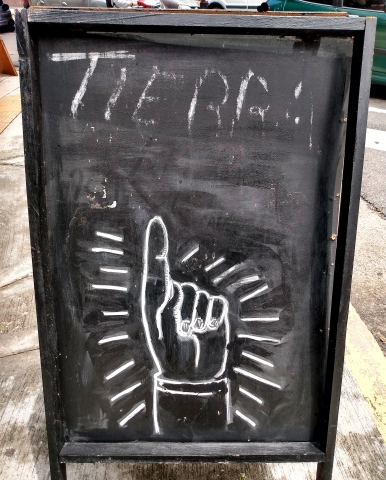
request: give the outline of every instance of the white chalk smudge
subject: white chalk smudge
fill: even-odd
[[[223,256],[218,259],[204,268],[205,272],[207,272],[211,270],[225,261],[225,257]]]
[[[100,340],[98,342],[99,346],[100,345],[116,341],[124,340],[129,338],[128,334],[122,333],[124,334],[119,334],[117,335],[104,337]]]
[[[97,64],[98,60],[98,56],[96,55],[91,57],[90,61],[90,65],[86,72],[84,77],[79,88],[74,97],[71,107],[71,112],[74,118],[76,118],[79,105],[80,105],[87,88],[88,83],[93,74]]]
[[[97,231],[95,232],[96,236],[119,242],[123,242],[123,236],[119,235],[115,235],[99,231]]]
[[[263,365],[271,367],[271,368],[274,367],[274,364],[268,360],[265,359],[259,356],[246,351],[243,351],[241,355],[257,363],[259,363]]]
[[[219,71],[218,70],[218,74],[222,79],[224,83],[225,87],[225,93],[224,98],[222,102],[222,106],[223,105],[227,102],[229,95],[229,87],[227,79],[227,77]]]
[[[235,372],[240,374],[249,378],[265,384],[273,387],[278,389],[282,389],[282,387],[278,384],[270,381],[253,373],[238,367],[235,367],[234,370]]]
[[[140,411],[145,409],[146,408],[145,403],[141,403],[141,404],[129,413],[129,414],[119,421],[119,425],[122,426],[123,426],[132,418],[140,412]]]
[[[128,274],[129,272],[130,271],[126,268],[120,268],[106,267],[102,267],[101,265],[100,270],[102,272],[108,273],[123,274]]]
[[[223,81],[225,88],[225,92],[224,97],[221,103],[222,106],[227,102],[229,95],[229,85],[226,76],[219,71],[214,69],[206,70],[203,78],[201,77],[195,82],[195,89],[190,106],[188,113],[188,129],[190,133],[191,130],[195,114],[197,103],[198,93],[199,89],[202,85],[204,80],[208,77],[209,74],[218,74]],[[217,123],[219,129],[221,126],[220,105],[215,106],[211,101],[207,107],[207,110],[215,112],[217,117]]]
[[[260,342],[266,342],[276,344],[280,344],[280,340],[270,337],[264,337],[256,335],[242,334],[237,334],[238,338],[252,340]]]
[[[240,317],[240,320],[246,322],[270,322],[279,321],[280,317]]]
[[[152,102],[157,101],[159,97],[149,97],[148,98],[147,93],[149,89],[158,75],[160,74],[159,70],[157,66],[153,66],[153,73],[149,80],[148,81],[140,97],[135,110],[132,116],[132,120],[136,122],[139,127],[139,123],[143,123],[143,120],[138,117],[138,113],[141,108],[144,101]]]
[[[309,145],[309,149],[311,150],[313,145],[312,142],[312,134],[313,118],[313,103],[311,106],[311,112],[310,123],[311,127],[310,132]]]
[[[192,99],[188,113],[188,128],[190,132],[195,113],[195,111],[197,103],[198,92],[198,88],[202,85],[203,79],[200,77],[198,81],[196,81],[194,94]]]
[[[238,121],[240,118],[241,113],[243,105],[245,98],[247,88],[250,80],[254,74],[250,69],[247,75],[242,81],[240,85],[240,88],[236,104],[237,102],[236,115]]]
[[[111,380],[109,379],[113,378],[124,371],[125,370],[129,368],[135,364],[134,360],[129,360],[131,361],[126,362],[116,369],[108,374],[105,378],[107,380]]]
[[[199,245],[195,245],[181,260],[181,263],[183,263],[187,261],[189,259],[196,253],[199,251]]]
[[[123,250],[117,249],[101,248],[97,247],[93,247],[92,249],[91,247],[91,251],[95,253],[109,253],[119,255],[123,255]]]
[[[268,105],[266,109],[256,106],[254,106],[250,107],[249,112],[252,115],[257,115],[261,117],[263,123],[265,118],[265,113],[269,110],[270,106]]]
[[[111,316],[128,316],[129,314],[128,310],[124,310],[122,311],[102,311],[102,313],[103,315],[108,317]]]
[[[120,78],[117,83],[116,87],[109,100],[107,104],[106,110],[105,113],[105,118],[106,120],[110,120],[111,116],[111,110],[115,105],[119,97],[126,82],[126,73],[127,69],[126,68],[122,68],[121,70],[121,74]]]
[[[256,423],[248,417],[242,413],[238,410],[236,410],[234,414],[241,418],[253,427],[256,427]]]
[[[239,387],[239,392],[243,394],[256,402],[260,404],[263,404],[263,400],[256,396],[252,394],[247,390],[241,387]]]
[[[268,91],[268,89],[266,80],[262,77],[257,77],[259,81],[266,91],[267,93]]]
[[[111,403],[115,402],[117,400],[123,396],[124,396],[130,393],[141,385],[141,383],[139,382],[134,385],[126,389],[112,397],[110,400]]]
[[[207,109],[216,113],[217,118],[217,122],[218,128],[222,127],[221,126],[220,106],[216,106],[215,108],[212,102],[208,105]]]
[[[64,53],[60,53],[48,54],[48,58],[53,61],[58,62],[63,62],[78,60],[91,59],[95,57],[103,59],[123,59],[127,58],[131,59],[135,59],[135,55],[127,53],[129,51],[111,51],[107,52],[96,52],[86,53],[82,52],[70,53],[72,52]]]
[[[298,124],[299,124],[300,118],[301,117],[296,117],[295,119],[295,123]]]
[[[143,124],[146,126],[155,124],[154,119],[148,119],[148,120],[140,118],[138,114],[144,103],[145,102],[150,103],[159,101],[159,97],[146,95],[150,88],[156,79],[156,78],[160,76],[166,79],[170,79],[174,81],[183,78],[183,75],[177,75],[176,73],[160,72],[157,66],[153,66],[153,73],[146,85],[140,97],[136,107],[132,116],[132,121],[136,122],[138,130],[143,139],[143,136],[140,129],[140,125]]]
[[[120,286],[112,285],[107,285],[91,284],[91,288],[97,290],[104,290],[119,291],[126,292],[129,290],[127,289],[129,288]]]
[[[298,99],[301,93],[302,89],[302,81],[300,81],[300,82],[296,88],[295,89],[294,94],[296,99]]]
[[[222,273],[212,281],[214,282],[212,283],[216,284],[220,283],[225,277],[232,273],[239,268],[242,264],[237,264],[228,269]]]

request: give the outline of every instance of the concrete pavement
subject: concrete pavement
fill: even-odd
[[[385,247],[386,243],[386,96],[386,89],[373,88],[369,112],[365,159],[361,195],[362,199],[360,208],[351,297],[352,302],[358,313],[372,333],[382,351],[386,356],[386,342],[381,340],[386,338],[386,251]]]
[[[0,135],[0,189],[2,193],[0,212],[0,390],[0,480],[35,479],[41,480],[49,478],[49,471],[45,429],[44,411],[33,295],[32,272],[30,256],[22,148],[21,115],[18,115]],[[334,480],[380,480],[386,478],[386,361],[372,335],[352,308],[350,312],[347,347],[334,474]],[[308,480],[315,478],[316,464],[226,465],[174,465],[85,464],[68,466],[68,478],[76,480],[85,478],[113,480],[118,479],[229,479]],[[0,77],[0,97],[18,94],[18,78]],[[361,221],[358,239],[370,237],[366,231],[361,230],[368,216],[368,206],[363,202],[361,206]],[[376,218],[371,228],[378,228],[383,231],[385,220],[372,211]],[[379,252],[372,261],[375,269]]]

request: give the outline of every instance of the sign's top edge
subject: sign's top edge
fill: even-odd
[[[145,15],[154,14],[159,15],[176,14],[183,15],[187,14],[194,15],[232,15],[268,17],[330,17],[351,17],[347,12],[311,12],[285,11],[264,12],[237,10],[225,10],[203,9],[186,10],[172,9],[163,10],[135,9],[130,8],[126,9],[121,8],[119,9],[83,7],[58,7],[32,6],[28,9],[28,13],[37,12],[45,12],[49,11],[58,12],[69,12],[73,11],[80,12],[108,12],[116,15],[128,12],[138,15]]]
[[[335,35],[346,36],[356,32],[365,30],[367,21],[376,21],[369,18],[353,16],[339,12],[320,13],[278,12],[260,13],[256,12],[201,10],[145,10],[85,8],[66,8],[32,7],[24,13],[29,24],[52,25],[59,26],[74,25],[78,28],[86,27],[101,30],[113,28],[133,29],[137,30],[142,28],[151,29],[158,29],[171,28],[175,31],[188,29],[196,31],[200,29],[221,30],[253,31],[260,32],[290,32],[294,30],[312,32],[329,32]]]

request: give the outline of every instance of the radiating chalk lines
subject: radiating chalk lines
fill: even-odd
[[[91,284],[90,287],[94,290],[106,290],[113,291],[128,292],[128,286],[105,284]],[[95,232],[96,238],[97,237],[120,243],[123,242],[123,236],[121,235],[104,232],[98,230]],[[90,252],[97,253],[107,253],[115,255],[123,255],[124,251],[121,249],[102,247],[92,247]],[[100,266],[100,273],[113,273],[123,275],[128,274],[129,270],[126,268],[118,268],[111,266]],[[103,314],[107,316],[113,316],[113,312],[104,312]],[[117,313],[121,316],[123,314],[120,312]]]
[[[269,286],[258,273],[245,274],[245,262],[231,264],[228,260],[226,255],[221,255],[217,257],[214,253],[211,260],[206,262],[203,269],[209,277],[212,284],[223,288],[231,294],[235,295],[241,305],[268,294],[271,290]],[[250,364],[255,365],[265,372],[257,374],[248,367],[240,366],[233,367],[233,371],[240,377],[240,384],[238,389],[241,401],[242,396],[252,402],[249,408],[255,409],[256,405],[264,405],[263,399],[246,388],[242,384],[242,379],[244,378],[257,384],[261,384],[281,391],[282,386],[266,377],[274,370],[275,366],[273,362],[244,348],[240,356],[241,363],[245,360]],[[258,311],[249,316],[239,316],[240,323],[255,325],[280,321],[280,308],[275,311],[262,314]],[[240,332],[236,334],[236,338],[242,342],[273,345],[279,345],[281,340],[273,337]],[[243,408],[239,407],[238,399],[233,407],[234,415],[240,419],[251,428],[257,428],[258,423],[248,411],[243,402]],[[186,263],[190,261],[195,261],[195,255],[200,254],[200,246],[197,244],[180,259],[180,263]]]
[[[258,423],[252,412],[258,406],[264,405],[264,399],[255,393],[255,389],[251,389],[251,382],[259,385],[275,389],[281,391],[282,386],[269,378],[270,374],[275,371],[274,362],[253,352],[252,344],[278,346],[282,340],[266,335],[260,335],[240,330],[235,333],[234,338],[241,342],[242,348],[240,356],[241,364],[233,367],[233,371],[239,379],[238,396],[235,404],[230,406],[233,411],[234,417],[239,419],[247,426],[254,429],[258,427]],[[198,257],[202,256],[202,247],[197,243],[190,243],[177,260],[176,265],[187,265],[191,262],[200,263],[213,286],[222,288],[224,292],[237,298],[240,305],[246,305],[251,301],[268,294],[271,290],[270,286],[258,272],[246,273],[246,262],[241,262],[232,264],[225,254],[218,256],[214,255],[203,264],[198,261]],[[113,284],[101,283],[94,283],[90,284],[91,289],[123,293],[128,291],[129,286],[120,284],[119,279],[127,279],[131,268],[111,265],[105,258],[124,255],[123,250],[104,245],[104,241],[123,243],[124,239],[121,234],[97,230],[94,235],[102,244],[96,245],[89,250],[94,254],[100,255],[102,265],[98,268],[101,275],[110,274],[109,278],[116,278],[117,282]],[[127,385],[109,397],[109,401],[112,408],[120,400],[127,399],[140,388],[143,382],[132,379],[132,374],[135,363],[134,359],[127,359],[103,377],[106,384],[124,374]],[[280,321],[280,315],[281,309],[271,309],[268,313],[259,310],[239,317],[240,325],[246,327],[247,325],[256,326]],[[119,426],[125,427],[140,414],[146,411],[146,404],[144,400],[127,411],[118,421]],[[126,331],[115,332],[102,337],[98,342],[99,346],[109,345],[129,340],[129,335]],[[111,310],[106,307],[101,312],[106,319],[129,317],[129,310]],[[189,392],[168,391],[164,386],[157,385],[156,390],[181,395],[189,395]],[[190,393],[193,395],[210,396],[210,393]],[[248,380],[248,387],[243,385],[243,379]],[[232,414],[228,411],[229,420]],[[258,372],[253,370],[256,365]]]
[[[104,377],[105,388],[114,390],[114,393],[110,394],[108,398],[111,409],[117,408],[120,404],[120,412],[122,408],[122,402],[127,402],[131,403],[133,396],[139,392],[144,380],[134,380],[136,362],[132,357],[123,361],[113,369],[107,372]],[[128,281],[130,273],[130,267],[116,266],[113,264],[114,258],[118,258],[124,255],[124,251],[121,249],[113,248],[103,243],[90,248],[90,252],[100,257],[101,264],[99,268],[99,273],[102,279],[106,274],[110,278],[116,279],[116,283],[112,284],[104,283],[90,283],[91,290],[111,292],[111,294],[127,294],[129,289],[129,285]],[[108,347],[112,345],[119,345],[123,342],[127,342],[131,339],[126,331],[114,331],[114,333],[106,334],[97,341],[99,347]],[[126,427],[130,421],[146,411],[146,404],[143,399],[117,420],[119,427]],[[95,233],[95,239],[99,242],[113,242],[118,244],[122,244],[124,240],[123,235],[115,232],[106,232],[98,230]],[[116,310],[110,309],[106,306],[101,312],[106,321],[124,319],[129,317],[129,310]],[[122,386],[118,392],[115,386],[110,386],[111,382],[117,382]]]
[[[118,422],[121,427],[126,425],[129,420],[130,420],[143,410],[147,409],[146,408],[145,402],[143,402],[135,408],[133,409],[125,416],[120,420]]]

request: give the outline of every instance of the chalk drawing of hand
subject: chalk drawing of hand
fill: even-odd
[[[155,433],[160,433],[158,418],[158,391],[168,392],[180,395],[210,395],[219,385],[224,384],[224,396],[229,403],[228,380],[224,378],[227,362],[230,333],[228,314],[229,305],[227,299],[221,295],[213,295],[192,282],[185,282],[172,279],[170,272],[169,257],[169,242],[167,229],[161,217],[157,216],[150,220],[145,233],[141,298],[141,314],[147,342],[155,367],[154,381],[153,414]],[[228,413],[230,404],[226,405]]]

